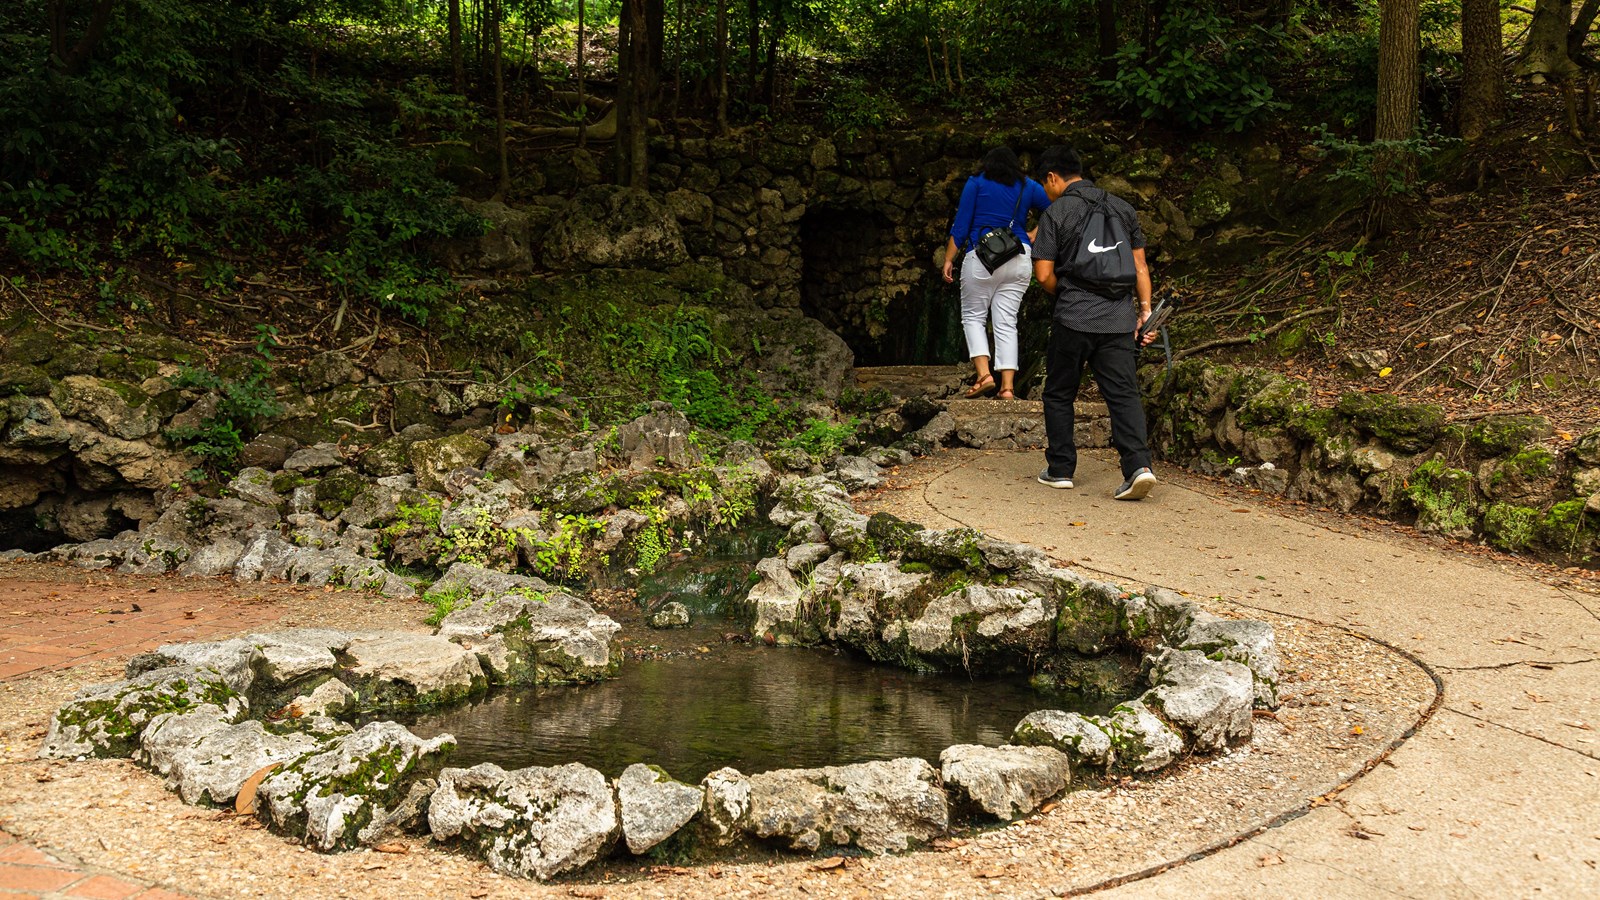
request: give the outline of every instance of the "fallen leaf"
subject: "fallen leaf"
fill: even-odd
[[[1006,870],[1001,868],[991,868],[974,873],[976,878],[983,879],[992,879],[1005,877],[1007,874]]]
[[[846,864],[845,858],[836,856],[819,861],[810,867],[815,871],[827,871],[844,868]]]
[[[1387,377],[1392,374],[1392,367],[1384,367],[1379,370],[1378,374],[1380,378]]]
[[[1357,725],[1350,730],[1350,734],[1358,736],[1364,734],[1364,730],[1362,726]]]
[[[252,774],[242,785],[236,797],[235,806],[235,813],[242,815],[253,815],[256,811],[257,792],[260,785],[267,775],[279,767],[282,763],[271,763]]]
[[[1269,853],[1259,858],[1256,863],[1258,867],[1267,867],[1284,864],[1285,860],[1282,856],[1276,853]]]
[[[402,843],[384,843],[373,846],[373,850],[381,853],[392,854],[408,854],[410,851],[410,846]]]

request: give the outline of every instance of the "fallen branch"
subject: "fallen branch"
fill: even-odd
[[[1396,393],[1414,381],[1435,368],[1447,358],[1458,350],[1475,343],[1476,339],[1474,338],[1462,342],[1444,352],[1425,368],[1403,380],[1392,389]]]
[[[1277,332],[1299,321],[1322,314],[1339,312],[1339,307],[1330,305],[1321,307],[1288,317],[1260,331],[1247,335],[1213,340],[1188,348],[1173,355],[1175,361],[1206,351],[1223,347],[1252,343]]]

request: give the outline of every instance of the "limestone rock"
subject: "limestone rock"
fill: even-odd
[[[754,838],[777,841],[791,849],[810,852],[827,847],[855,846],[872,853],[903,851],[946,833],[950,816],[944,791],[940,789],[936,772],[924,759],[904,758],[828,768],[779,770],[750,776],[749,812],[742,819],[742,828]]]
[[[703,797],[700,789],[674,780],[660,769],[637,763],[626,768],[616,783],[622,831],[629,850],[636,855],[643,854],[677,832],[699,813]]]
[[[173,753],[168,780],[174,785],[186,803],[220,805],[232,803],[246,779],[270,764],[287,762],[319,748],[320,743],[314,736],[298,733],[279,735],[268,732],[259,721],[250,720],[210,732],[188,747]]]
[[[547,594],[522,591],[483,597],[453,611],[440,625],[438,635],[478,652],[495,683],[538,684],[592,681],[613,675],[622,658],[610,645],[621,625],[577,598],[554,590]]]
[[[444,769],[429,806],[428,819],[431,832],[440,840],[459,839],[475,849],[496,872],[543,880],[587,866],[612,846],[618,829],[618,816],[611,789],[602,773],[575,763],[557,767],[531,767],[508,772],[490,763],[467,769]]]
[[[555,224],[546,237],[543,260],[550,268],[563,271],[595,267],[614,268],[663,269],[686,261],[687,254],[677,220],[671,211],[645,191],[604,185],[594,185],[581,190],[557,216]]]
[[[346,354],[337,350],[331,350],[319,354],[306,362],[302,370],[301,377],[302,385],[306,391],[318,391],[350,384],[356,372],[355,365]]]
[[[105,757],[128,757],[135,751],[144,730],[158,716],[208,705],[220,709],[235,722],[244,715],[248,704],[214,671],[185,666],[172,666],[140,674],[123,681],[83,689],[53,715],[40,755],[44,758]]]
[[[835,462],[835,475],[848,491],[852,492],[877,488],[882,482],[882,471],[876,463],[864,457],[854,456],[842,456]]]
[[[526,272],[533,267],[533,244],[532,219],[528,211],[511,207],[497,200],[480,201],[467,198],[455,198],[457,202],[468,212],[486,221],[489,227],[482,235],[452,239],[442,243],[440,251],[448,266],[455,271],[477,270],[516,273]]]
[[[1064,752],[1048,746],[1016,746],[986,747],[978,745],[953,745],[940,754],[940,775],[945,785],[963,802],[1003,821],[1010,821],[1028,814],[1069,786],[1072,778],[1070,759]]]
[[[69,375],[58,382],[51,396],[62,415],[87,421],[103,433],[125,440],[137,440],[155,433],[160,423],[144,393],[132,386],[84,375]]]
[[[823,569],[829,564],[825,563],[815,568],[813,580],[821,596],[837,604],[837,612],[831,618],[828,631],[831,639],[869,650],[881,637],[883,629],[899,618],[903,601],[923,586],[931,576],[925,573],[906,573],[893,563],[841,564],[836,577]]]
[[[555,595],[561,592],[542,579],[505,573],[465,563],[454,563],[429,590],[434,593],[463,593],[475,599],[481,599],[496,595],[515,593],[546,595]]]
[[[339,453],[337,445],[330,443],[319,443],[296,451],[283,463],[283,470],[310,475],[341,468],[345,463]]]
[[[1118,705],[1104,722],[1112,744],[1115,763],[1118,767],[1136,772],[1149,772],[1158,770],[1175,762],[1184,749],[1183,738],[1163,722],[1141,701],[1136,700]]]
[[[289,437],[273,434],[264,434],[256,437],[241,449],[239,457],[239,464],[247,469],[254,468],[269,471],[281,469],[288,458],[299,447],[298,442]]]
[[[448,734],[424,741],[394,722],[374,722],[315,751],[293,760],[264,780],[259,789],[261,815],[278,829],[304,838],[305,842],[321,850],[349,848],[360,842],[362,832],[373,820],[384,818],[406,798],[412,781],[433,773],[456,741]]]
[[[1105,769],[1113,761],[1110,737],[1102,726],[1094,720],[1079,714],[1058,710],[1038,710],[1025,717],[1013,731],[1012,742],[1019,745],[1050,746],[1066,753],[1075,767],[1092,766]]]
[[[702,807],[710,839],[714,845],[725,846],[737,840],[742,832],[742,826],[750,811],[751,795],[751,779],[735,769],[726,767],[708,774],[701,782],[703,797]]]
[[[418,485],[422,490],[441,492],[445,491],[445,478],[452,471],[465,467],[479,467],[491,451],[489,445],[476,436],[464,432],[436,439],[418,441],[411,444],[408,450]]]
[[[151,652],[135,655],[126,666],[125,677],[131,678],[171,666],[184,666],[216,672],[230,689],[240,694],[246,694],[252,686],[254,675],[250,662],[255,648],[251,641],[235,638],[221,641],[184,643],[163,645]]]
[[[485,689],[488,683],[476,654],[442,637],[393,632],[356,635],[342,651],[347,666],[342,673],[367,703],[376,702],[384,706],[439,703],[464,698]]]
[[[210,735],[235,725],[237,715],[212,704],[203,704],[185,712],[167,713],[156,716],[142,734],[133,759],[163,776],[170,775],[176,757],[191,748]]]
[[[1145,695],[1145,703],[1160,710],[1165,719],[1188,732],[1195,749],[1212,751],[1225,749],[1231,743],[1247,740],[1252,735],[1253,679],[1250,669],[1238,662],[1210,660],[1200,651],[1176,651],[1168,649],[1152,660],[1149,679],[1153,686]]]
[[[1224,659],[1242,663],[1250,669],[1254,677],[1254,695],[1256,704],[1265,708],[1276,708],[1278,704],[1277,694],[1279,657],[1273,627],[1263,621],[1226,619],[1201,611],[1195,611],[1183,627],[1168,638],[1167,643],[1175,649],[1200,651],[1207,656],[1218,654]]]
[[[788,644],[796,642],[801,594],[800,588],[786,564],[779,557],[764,558],[757,566],[756,573],[760,579],[747,595],[747,601],[755,612],[755,623],[752,627],[752,635],[759,640]]]
[[[965,661],[971,666],[1007,666],[1049,649],[1053,616],[1043,597],[1025,589],[974,584],[941,596],[929,604],[919,618],[905,625],[911,648],[921,652]]]
[[[688,440],[693,428],[686,418],[668,403],[654,402],[649,413],[619,427],[616,434],[617,451],[631,470],[642,471],[665,466],[675,468],[688,468],[702,463],[704,456],[700,449]]]
[[[239,541],[225,537],[212,544],[195,551],[178,569],[178,574],[196,577],[212,577],[232,573],[245,548]]]
[[[360,699],[358,694],[338,679],[329,679],[319,684],[309,693],[293,699],[284,709],[287,715],[296,719],[305,717],[338,716],[358,704]]]
[[[648,622],[650,627],[658,629],[665,629],[685,627],[690,624],[690,613],[688,607],[677,601],[670,601],[650,615]]]
[[[811,570],[818,564],[827,559],[833,552],[831,546],[826,543],[802,542],[791,546],[784,556],[785,562],[791,572],[802,574]]]

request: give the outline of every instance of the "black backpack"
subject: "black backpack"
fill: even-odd
[[[1079,197],[1090,207],[1072,255],[1065,263],[1068,279],[1074,285],[1095,294],[1115,300],[1127,299],[1136,284],[1137,272],[1127,230],[1122,218],[1109,209],[1110,194],[1095,188],[1092,194],[1085,190]]]

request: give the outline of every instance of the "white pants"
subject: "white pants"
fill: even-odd
[[[1021,253],[991,273],[986,270],[973,251],[966,254],[961,269],[961,319],[969,357],[990,356],[986,325],[991,317],[995,344],[992,362],[993,370],[1016,370],[1019,364],[1017,323],[1020,307],[1033,274],[1030,246],[1024,245]]]

